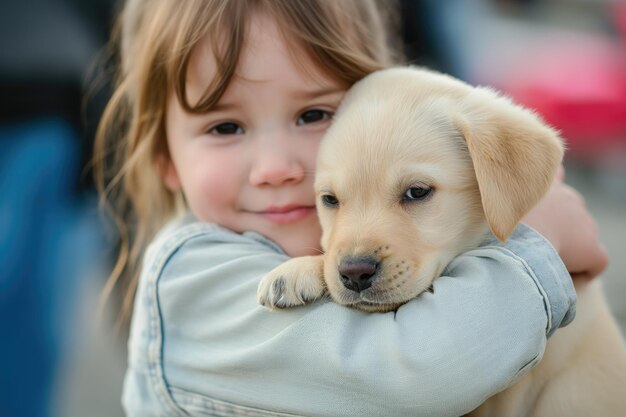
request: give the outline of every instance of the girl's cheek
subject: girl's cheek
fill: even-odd
[[[208,171],[204,177],[203,183],[204,193],[210,200],[219,203],[229,199],[231,195],[236,194],[236,189],[235,185],[236,181],[234,181],[236,173],[229,171],[228,167],[215,166],[211,169],[207,170]]]
[[[317,137],[312,138],[306,142],[308,146],[303,146],[303,149],[307,149],[305,151],[304,158],[306,162],[307,169],[314,173],[316,165],[317,156],[322,139],[326,131],[320,132],[315,136]]]

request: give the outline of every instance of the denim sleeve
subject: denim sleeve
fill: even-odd
[[[492,395],[511,385],[542,358],[548,334],[572,319],[575,296],[569,275],[549,243],[528,227],[520,226],[506,244],[488,240],[483,246],[457,257],[434,284],[434,293],[425,293],[400,308],[396,313],[370,314],[349,309],[327,301],[273,313],[256,304],[256,287],[262,275],[288,258],[279,248],[256,234],[237,235],[215,227],[197,224],[180,229],[150,248],[138,290],[129,345],[129,363],[122,402],[129,416],[372,416],[459,416],[475,408]]]
[[[483,243],[483,247],[493,246],[505,251],[511,252],[512,256],[516,256],[525,266],[527,270],[532,272],[532,276],[537,281],[537,287],[545,292],[546,312],[548,318],[547,337],[551,336],[558,328],[566,326],[575,318],[576,306],[576,293],[570,275],[558,254],[546,239],[527,225],[520,224],[516,229],[513,235],[505,245],[492,236]],[[550,277],[561,277],[566,279],[545,279]]]

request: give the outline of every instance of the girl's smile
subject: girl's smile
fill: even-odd
[[[256,213],[259,214],[271,222],[279,224],[287,224],[300,221],[310,216],[315,216],[316,213],[315,206],[297,205],[287,205],[289,206],[277,207],[269,207],[266,209]]]

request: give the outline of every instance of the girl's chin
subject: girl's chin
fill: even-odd
[[[275,224],[270,228],[266,222],[257,222],[256,225],[251,222],[245,222],[245,224],[238,224],[222,222],[223,226],[238,233],[243,233],[248,231],[252,231],[260,234],[277,244],[291,257],[315,255],[319,255],[322,253],[320,244],[321,234],[321,229],[316,217],[307,219],[304,221],[287,224]]]
[[[311,230],[294,232],[293,235],[280,237],[274,239],[270,238],[274,241],[291,257],[305,256],[318,255],[322,254],[320,243],[321,234],[318,228]]]

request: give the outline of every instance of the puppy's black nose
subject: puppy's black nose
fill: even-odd
[[[378,262],[371,258],[351,258],[353,259],[342,260],[338,268],[343,285],[348,289],[356,292],[360,292],[370,287],[374,281],[374,277],[378,269]]]

